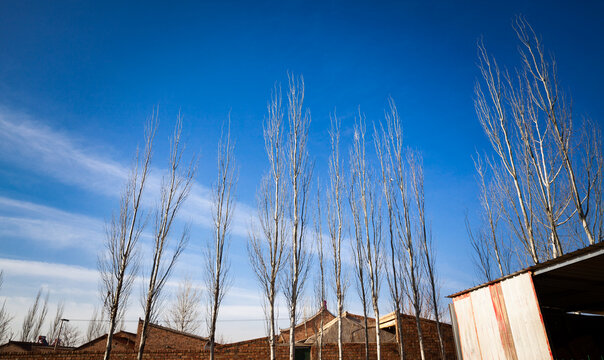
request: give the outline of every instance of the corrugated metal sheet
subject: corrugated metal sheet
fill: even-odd
[[[453,303],[458,322],[461,350],[463,359],[552,359],[551,353],[532,282],[531,273],[524,273],[467,293],[453,299]]]
[[[453,303],[457,317],[458,328],[461,347],[461,352],[464,359],[481,359],[480,343],[477,338],[478,337],[475,324],[473,307],[472,303],[471,294],[467,294],[455,299]]]
[[[471,294],[472,303],[477,334],[477,339],[480,345],[481,355],[481,359],[506,360],[506,352],[500,339],[498,324],[498,320],[494,310],[493,302],[489,288],[484,287]]]
[[[542,320],[539,306],[537,300],[530,273],[526,273],[502,282],[501,287],[507,310],[511,330],[519,360],[544,359],[552,359],[545,328]]]

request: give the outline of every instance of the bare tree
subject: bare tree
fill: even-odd
[[[290,324],[289,339],[289,360],[295,360],[295,328],[297,320],[297,304],[304,287],[308,272],[310,259],[307,252],[306,245],[307,211],[307,199],[311,182],[312,172],[308,159],[307,145],[308,131],[310,123],[310,114],[308,110],[303,111],[304,91],[304,82],[302,77],[297,78],[290,74],[288,76],[289,84],[287,97],[288,101],[287,112],[288,117],[287,158],[289,187],[286,208],[291,219],[289,230],[291,230],[291,241],[288,247],[289,252],[287,258],[290,266],[286,267],[284,282],[284,291],[289,313]]]
[[[497,203],[497,200],[493,201],[492,199],[498,192],[494,183],[486,184],[486,178],[485,169],[480,157],[478,155],[474,162],[480,184],[480,197],[482,206],[488,225],[488,235],[483,238],[488,244],[488,248],[491,248],[496,260],[497,267],[499,271],[499,275],[503,277],[509,273],[509,255],[506,255],[502,248],[502,243],[499,237],[498,228],[499,219],[501,215],[499,210],[500,208]],[[494,168],[493,164],[490,168]]]
[[[173,247],[171,254],[167,253],[170,245],[172,225],[179,211],[189,195],[196,170],[196,163],[194,159],[183,171],[181,167],[184,147],[181,143],[182,121],[180,115],[177,120],[171,142],[168,173],[162,178],[161,191],[161,198],[155,213],[154,242],[151,270],[149,275],[143,322],[142,326],[137,359],[142,360],[148,329],[148,323],[157,321],[157,303],[166,282],[170,276],[179,257],[186,247],[189,237],[189,227],[185,226]]]
[[[0,343],[4,343],[5,339],[10,339],[12,336],[12,332],[10,332],[10,323],[13,318],[6,309],[6,301],[4,301],[0,310]],[[4,278],[4,271],[0,269],[0,290],[3,284]]]
[[[32,305],[28,310],[22,324],[21,337],[21,341],[35,341],[40,334],[40,331],[47,315],[48,307],[48,291],[42,301],[43,292],[41,288],[38,292]]]
[[[343,360],[342,333],[342,317],[346,286],[343,282],[342,269],[342,261],[341,256],[343,231],[345,226],[342,200],[342,196],[345,191],[345,187],[342,172],[340,165],[340,123],[334,111],[331,121],[330,133],[331,155],[329,161],[329,188],[327,194],[327,210],[328,226],[331,246],[333,263],[333,285],[337,303],[336,307],[338,323],[338,359]]]
[[[465,219],[466,230],[468,234],[469,240],[473,250],[473,261],[477,271],[480,282],[489,282],[494,280],[491,260],[492,260],[491,248],[489,246],[487,231],[481,228],[476,232],[472,229],[467,213]]]
[[[505,98],[504,85],[498,65],[489,58],[483,45],[479,42],[479,68],[488,90],[488,98],[482,90],[481,83],[477,83],[475,90],[476,94],[475,108],[482,126],[494,150],[498,156],[503,167],[512,180],[515,192],[516,202],[513,207],[520,226],[523,244],[535,264],[539,261],[531,208],[532,202],[527,193],[526,187],[522,183],[522,174],[519,168],[518,150],[513,141],[512,135],[511,121],[505,107],[506,102]],[[528,181],[529,177],[526,173],[524,179]],[[524,168],[530,170],[529,166]]]
[[[258,219],[260,234],[256,233],[256,229],[251,229],[248,244],[248,253],[251,265],[261,286],[267,303],[265,309],[269,336],[270,360],[276,360],[276,349],[275,338],[276,334],[275,313],[275,302],[279,287],[279,277],[284,258],[284,188],[284,174],[282,138],[282,130],[283,116],[281,91],[275,86],[271,100],[268,105],[268,114],[264,124],[264,136],[265,146],[269,162],[269,173],[263,180],[258,196]]]
[[[355,127],[351,159],[351,166],[354,191],[351,201],[358,203],[353,207],[358,214],[360,225],[359,232],[363,240],[363,252],[371,293],[371,301],[376,321],[375,331],[376,335],[376,345],[377,359],[381,359],[381,353],[380,330],[378,324],[380,315],[379,308],[379,301],[381,277],[381,270],[383,263],[381,238],[381,210],[377,196],[377,192],[373,187],[373,181],[371,170],[367,168],[365,146],[365,132],[364,117],[361,113]]]
[[[197,331],[200,325],[200,317],[199,304],[201,300],[201,291],[194,287],[189,277],[185,277],[179,284],[176,296],[176,301],[168,311],[165,317],[165,322],[169,327],[183,332],[194,333]]]
[[[229,266],[227,254],[230,238],[230,232],[234,207],[234,193],[237,180],[234,155],[234,145],[230,136],[230,119],[227,131],[220,141],[218,149],[218,179],[213,188],[213,210],[212,214],[214,227],[214,235],[213,240],[207,244],[207,251],[205,255],[206,267],[205,275],[208,300],[208,311],[210,316],[208,324],[210,353],[210,359],[214,359],[214,354],[216,326],[220,305],[229,286],[228,270]]]
[[[527,92],[532,104],[536,107],[536,111],[541,111],[547,122],[546,128],[550,129],[555,140],[562,163],[567,172],[568,182],[577,216],[584,231],[590,245],[596,242],[589,223],[590,201],[590,196],[596,174],[592,173],[591,162],[586,163],[584,180],[586,185],[585,192],[581,193],[579,184],[581,177],[577,171],[578,166],[573,161],[571,151],[573,145],[571,139],[573,123],[571,110],[564,101],[564,94],[559,90],[556,69],[556,64],[554,60],[548,61],[545,56],[545,52],[540,39],[524,17],[517,16],[514,23],[514,29],[522,45],[520,52],[524,69],[523,80],[526,84]],[[554,168],[554,180],[558,169]],[[532,113],[532,119],[535,120],[536,114]]]
[[[428,282],[428,297],[427,302],[430,306],[436,324],[442,360],[446,359],[444,343],[441,327],[441,315],[439,301],[440,288],[438,282],[435,266],[435,257],[432,236],[427,224],[425,209],[424,184],[423,161],[419,153],[410,152],[409,161],[411,176],[411,182],[417,210],[419,240],[421,249],[424,259],[423,264],[425,268]]]
[[[486,245],[501,275],[510,272],[500,255],[518,250],[519,263],[528,265],[562,255],[565,251],[586,244],[572,233],[577,226],[583,229],[588,245],[598,241],[597,229],[601,219],[601,147],[592,147],[593,142],[599,142],[599,137],[583,136],[575,131],[571,108],[558,84],[555,61],[547,59],[541,40],[523,17],[518,15],[512,25],[520,42],[521,67],[512,75],[506,70],[501,70],[496,61],[489,56],[481,40],[478,44],[479,68],[483,81],[476,85],[475,107],[478,117],[496,155],[497,163],[487,161],[491,171],[492,181],[485,180],[485,172],[479,159],[477,166],[482,190],[481,201],[486,213],[491,236],[475,237],[487,241]],[[499,215],[506,220],[509,237],[507,245],[495,235]],[[597,133],[585,122],[583,132]],[[489,194],[496,194],[495,203]],[[519,247],[514,239],[521,241]]]
[[[361,301],[363,312],[364,327],[365,359],[369,360],[369,345],[368,322],[368,308],[367,281],[365,255],[365,249],[363,245],[363,234],[360,211],[356,200],[357,192],[354,172],[350,171],[353,173],[351,177],[349,200],[354,231],[354,236],[351,245],[354,261],[355,276],[357,292]]]
[[[600,242],[604,240],[604,214],[603,191],[602,187],[603,183],[603,176],[602,172],[604,167],[604,158],[602,154],[602,133],[600,128],[589,119],[585,119],[583,126],[583,135],[586,151],[584,159],[584,163],[583,167],[589,169],[592,175],[586,176],[593,179],[590,183],[592,187],[590,199],[592,203],[588,206],[592,209],[592,234],[594,235],[596,242]]]
[[[325,309],[325,300],[326,296],[325,281],[324,258],[324,246],[322,230],[321,210],[320,185],[317,185],[317,206],[314,220],[316,244],[318,252],[319,278],[316,290],[317,296],[317,300],[319,301],[320,317],[317,342],[318,342],[318,360],[322,360],[323,340],[323,328],[324,324],[323,313]]]
[[[100,312],[95,306],[93,311],[91,319],[88,324],[85,340],[89,342],[99,337],[105,333],[106,326],[105,313],[102,308]]]
[[[139,263],[137,255],[137,244],[145,225],[144,217],[142,213],[142,197],[150,169],[150,165],[152,154],[152,148],[156,127],[156,114],[155,112],[145,129],[145,144],[142,154],[137,153],[135,160],[120,200],[120,209],[118,214],[113,216],[107,227],[107,234],[105,242],[105,254],[99,256],[98,267],[101,277],[100,290],[104,297],[104,307],[108,314],[109,320],[109,326],[104,360],[109,360],[112,347],[113,335],[119,322],[123,317],[123,312],[127,304],[128,299]]]
[[[404,281],[402,270],[399,265],[401,264],[399,252],[402,252],[399,245],[400,243],[396,237],[396,229],[395,214],[396,206],[394,203],[394,186],[392,170],[392,162],[389,144],[388,131],[393,126],[393,123],[399,121],[398,113],[393,99],[389,97],[389,108],[385,115],[385,128],[382,124],[380,131],[374,129],[375,137],[374,141],[379,162],[380,162],[382,186],[388,219],[388,234],[390,254],[390,271],[387,271],[387,280],[395,314],[397,340],[399,348],[399,354],[401,360],[405,358],[402,329],[401,308],[403,301],[403,295],[402,288]]]
[[[410,197],[408,193],[407,176],[407,161],[403,152],[403,139],[402,126],[395,108],[390,110],[391,117],[387,122],[387,129],[386,140],[392,171],[392,181],[394,181],[397,194],[393,203],[397,205],[393,212],[393,216],[396,226],[396,236],[406,254],[406,259],[404,268],[408,286],[406,288],[409,299],[415,315],[421,359],[425,360],[423,332],[422,332],[420,320],[422,304],[421,300],[422,296],[421,291],[420,267],[421,258],[418,253],[417,246],[413,238],[412,214],[410,206]],[[392,102],[391,107],[395,106]]]
[[[58,342],[60,346],[71,347],[77,346],[80,342],[81,337],[80,334],[80,330],[76,326],[72,325],[68,322],[64,322],[64,323],[59,335]]]
[[[55,316],[52,322],[49,326],[48,335],[48,340],[52,342],[59,342],[59,330],[61,326],[61,319],[63,319],[64,309],[64,301],[60,301],[57,306]]]

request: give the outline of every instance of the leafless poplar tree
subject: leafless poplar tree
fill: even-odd
[[[333,284],[337,302],[336,307],[338,323],[338,359],[343,360],[342,335],[342,317],[346,286],[343,282],[341,256],[343,231],[345,226],[342,200],[342,196],[345,191],[343,176],[340,165],[340,122],[335,113],[331,118],[330,136],[331,154],[329,161],[329,187],[326,198],[327,200],[327,211],[328,225],[333,261]]]
[[[58,340],[60,346],[70,347],[77,346],[80,342],[81,337],[80,334],[80,330],[76,326],[72,325],[68,322],[64,322],[63,326],[60,332]]]
[[[6,301],[4,301],[0,310],[0,343],[5,343],[3,342],[12,337],[12,332],[10,332],[10,323],[13,318],[6,309]],[[0,269],[0,290],[3,284],[4,278],[4,271]]]
[[[142,213],[142,196],[150,169],[150,165],[152,154],[152,148],[156,127],[156,114],[154,113],[145,130],[145,144],[142,154],[137,153],[136,158],[130,173],[124,190],[121,197],[119,214],[113,216],[107,227],[107,234],[105,242],[106,252],[98,259],[98,268],[101,275],[101,281],[100,290],[104,297],[104,307],[108,314],[109,320],[109,326],[104,360],[109,360],[112,347],[113,335],[125,309],[135,276],[138,270],[137,244],[145,225],[144,217]]]
[[[493,183],[489,184],[486,183],[486,170],[479,156],[474,161],[480,184],[480,198],[488,226],[488,235],[485,239],[489,245],[486,246],[491,249],[495,257],[497,267],[499,271],[499,275],[503,277],[509,273],[509,253],[506,254],[504,249],[502,249],[502,243],[499,237],[498,230],[498,226],[500,215],[500,206],[497,199],[492,199],[498,192],[496,187]]]
[[[176,301],[168,311],[165,317],[165,321],[168,326],[179,331],[191,333],[195,333],[198,329],[200,325],[200,317],[199,304],[201,300],[201,291],[194,287],[189,277],[185,277],[179,284],[176,296]]]
[[[41,288],[38,292],[32,305],[28,310],[22,324],[21,337],[21,341],[37,341],[37,336],[41,335],[40,331],[46,318],[48,309],[48,291],[42,301],[43,292]]]
[[[289,341],[289,360],[295,360],[295,328],[297,320],[297,304],[304,287],[308,272],[310,258],[307,253],[306,244],[307,212],[307,199],[311,182],[312,172],[308,159],[307,145],[308,131],[311,119],[308,109],[303,110],[304,92],[304,82],[302,77],[297,78],[289,73],[288,78],[289,82],[287,98],[288,131],[287,142],[287,158],[289,187],[288,188],[289,195],[286,207],[292,222],[288,228],[291,232],[291,241],[288,247],[289,252],[287,258],[290,266],[286,268],[284,290],[286,301],[288,306],[290,322]]]
[[[420,246],[424,259],[423,264],[425,268],[428,282],[428,287],[427,302],[432,311],[436,324],[442,360],[446,359],[444,343],[441,327],[441,315],[439,303],[440,292],[440,288],[437,277],[435,265],[435,256],[431,233],[428,228],[425,211],[424,183],[423,166],[423,161],[419,153],[410,152],[409,159],[409,163],[412,187],[415,200],[415,204],[417,208],[418,230]]]
[[[492,62],[483,46],[479,43],[479,68],[488,90],[488,99],[478,82],[475,89],[476,95],[475,108],[482,126],[492,146],[499,158],[503,167],[513,183],[516,199],[513,208],[517,215],[518,222],[520,226],[523,243],[534,264],[539,261],[531,208],[532,202],[527,193],[527,189],[522,183],[522,168],[519,169],[519,149],[513,144],[511,121],[505,107],[506,103],[504,85],[499,68],[496,62]],[[529,178],[525,175],[525,180]],[[525,169],[530,170],[527,166]]]
[[[407,176],[407,161],[403,152],[403,139],[402,126],[393,103],[391,103],[390,115],[387,119],[387,141],[388,153],[392,167],[392,181],[394,181],[397,194],[393,203],[397,205],[393,212],[393,217],[395,221],[397,237],[406,254],[405,269],[405,276],[407,279],[407,285],[406,289],[415,315],[421,359],[425,360],[423,332],[422,332],[420,320],[421,314],[422,301],[420,272],[421,268],[421,256],[418,252],[417,246],[413,238],[412,213],[410,206],[410,197],[408,193]]]
[[[91,319],[88,324],[85,340],[88,342],[99,337],[105,333],[106,324],[105,323],[105,313],[102,308],[100,313],[96,307],[93,311]]]
[[[264,123],[264,135],[265,147],[269,162],[269,173],[263,180],[258,196],[258,219],[260,234],[256,234],[256,229],[251,229],[248,244],[248,253],[251,265],[263,290],[266,301],[267,324],[269,336],[270,360],[276,360],[276,349],[275,338],[276,334],[275,313],[275,302],[279,287],[279,275],[283,264],[284,244],[284,173],[282,138],[282,130],[283,116],[281,90],[275,86],[271,100],[268,105],[268,115]]]
[[[603,185],[603,176],[602,172],[604,167],[604,158],[602,152],[602,133],[600,128],[589,119],[585,119],[583,126],[583,136],[585,144],[586,153],[584,162],[590,165],[585,164],[584,168],[589,169],[589,173],[587,177],[594,179],[590,182],[592,185],[592,194],[589,198],[592,203],[588,206],[592,209],[592,234],[594,235],[596,242],[600,242],[604,240],[604,218]]]
[[[59,340],[59,330],[61,326],[61,319],[63,319],[64,309],[64,302],[60,301],[57,306],[56,313],[55,311],[55,316],[52,322],[49,326],[48,335],[48,339],[51,343]]]
[[[324,255],[324,249],[322,229],[321,211],[320,184],[318,181],[317,192],[317,205],[314,222],[315,228],[315,238],[318,251],[319,279],[316,290],[317,296],[317,300],[319,301],[320,317],[317,342],[318,344],[318,360],[322,360],[323,340],[323,328],[324,324],[323,313],[325,306],[326,293],[325,284]]]
[[[520,52],[524,69],[522,79],[526,84],[526,89],[532,105],[536,107],[536,111],[541,111],[546,120],[546,125],[554,137],[563,166],[566,170],[572,199],[575,206],[576,214],[584,231],[590,245],[596,242],[589,223],[590,201],[594,180],[597,175],[592,173],[591,162],[587,162],[585,170],[586,176],[582,178],[585,183],[585,192],[581,193],[579,184],[581,177],[577,170],[578,166],[573,161],[571,151],[573,145],[571,138],[573,125],[571,109],[565,104],[564,94],[559,90],[556,69],[556,64],[554,60],[548,61],[539,37],[527,21],[521,16],[517,16],[514,23],[514,29],[522,45]],[[532,120],[536,121],[537,114],[531,112]],[[552,177],[557,176],[558,169],[554,168]]]
[[[484,228],[480,228],[476,231],[472,229],[468,215],[466,213],[465,220],[466,230],[468,234],[469,240],[473,250],[473,261],[476,268],[477,274],[480,282],[489,282],[494,280],[491,259],[492,261],[492,250],[489,246],[488,235]]]
[[[214,354],[216,326],[220,305],[229,286],[229,280],[228,275],[229,265],[227,256],[234,205],[234,194],[237,178],[235,170],[234,145],[230,136],[230,119],[226,135],[221,138],[218,149],[218,179],[213,188],[213,205],[212,210],[214,238],[207,246],[207,253],[205,254],[206,268],[205,272],[208,301],[208,312],[210,316],[208,324],[210,353],[210,359],[214,360]]]
[[[383,262],[382,256],[381,211],[377,198],[377,193],[373,187],[373,178],[371,172],[366,163],[365,140],[365,130],[364,117],[361,113],[355,127],[351,159],[351,170],[353,174],[352,178],[354,182],[353,186],[356,190],[352,201],[358,203],[355,207],[360,219],[360,232],[363,239],[364,255],[371,294],[372,305],[376,322],[376,345],[377,359],[381,359],[381,353],[380,330],[378,324],[380,315],[378,302],[380,293],[381,273]]]
[[[363,311],[364,323],[365,360],[369,360],[369,345],[368,322],[368,309],[367,282],[365,254],[365,249],[363,245],[363,234],[360,211],[356,200],[357,194],[355,176],[353,171],[351,171],[349,202],[350,206],[354,231],[354,236],[351,245],[354,261],[355,276],[357,288],[357,292],[361,301]]]
[[[401,254],[400,242],[396,237],[396,225],[395,218],[396,204],[394,204],[394,186],[392,170],[392,162],[389,145],[388,131],[393,125],[393,123],[399,121],[398,113],[393,99],[389,97],[389,108],[385,115],[385,128],[382,124],[380,131],[374,128],[375,137],[374,140],[377,154],[380,164],[382,185],[388,220],[388,234],[390,254],[390,271],[387,271],[387,277],[391,298],[395,312],[395,317],[397,333],[396,333],[399,349],[400,360],[405,358],[402,329],[401,308],[403,301],[403,289],[404,279],[401,267]]]
[[[500,204],[497,208],[507,223],[512,240],[506,248],[515,250],[514,238],[522,243],[519,263],[524,264],[523,257],[528,254],[532,264],[562,255],[567,247],[572,249],[585,244],[571,233],[577,222],[582,229],[589,245],[599,240],[594,234],[595,224],[601,222],[601,197],[595,194],[600,193],[601,163],[601,148],[592,148],[591,136],[582,138],[575,133],[571,109],[558,85],[555,61],[547,59],[540,39],[522,16],[518,16],[512,25],[520,42],[521,67],[512,76],[505,70],[501,70],[495,60],[489,56],[482,42],[478,43],[479,67],[483,82],[477,84],[475,106],[478,117],[498,160],[498,164],[489,163]],[[481,201],[487,212],[490,228],[496,223],[487,207],[496,205],[483,195]],[[506,272],[500,258],[501,250],[490,251],[502,274]],[[482,238],[490,243],[484,247],[491,248],[502,243],[494,237],[486,236]],[[486,188],[483,169],[477,165],[484,195]]]
[[[157,303],[166,282],[170,276],[175,264],[187,245],[189,237],[189,227],[185,226],[173,247],[171,255],[169,252],[170,238],[173,222],[189,194],[196,171],[196,163],[193,159],[183,172],[181,167],[184,147],[181,143],[182,121],[179,115],[177,120],[171,142],[168,173],[163,177],[160,191],[161,198],[155,212],[154,241],[151,270],[149,275],[143,321],[138,351],[137,359],[142,360],[147,335],[147,331],[149,322],[156,322],[158,316],[157,311]]]

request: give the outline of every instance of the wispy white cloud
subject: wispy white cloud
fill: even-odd
[[[85,190],[111,197],[118,197],[130,170],[127,165],[117,160],[108,158],[105,153],[101,154],[92,150],[94,146],[98,148],[101,144],[85,145],[83,140],[77,140],[73,135],[60,132],[24,114],[12,112],[0,106],[0,159],[19,167],[49,176],[62,183],[77,186]],[[208,228],[212,226],[211,207],[211,194],[208,187],[196,182],[192,189],[190,196],[181,213],[181,218],[203,228]],[[234,209],[233,234],[244,237],[248,234],[249,225],[255,211],[252,207],[239,202]],[[154,168],[148,180],[145,205],[150,208],[155,204],[164,171]]]
[[[93,283],[96,284],[98,280],[98,271],[79,266],[56,263],[0,258],[0,269],[3,269],[7,278],[14,277],[29,277],[41,280],[48,279],[75,282]]]
[[[0,197],[0,237],[7,239],[26,239],[39,242],[51,248],[80,248],[94,251],[98,249],[104,236],[104,223],[98,219],[61,210],[51,207],[4,197]]]
[[[94,154],[71,136],[61,133],[39,121],[33,119],[25,114],[12,112],[4,108],[0,108],[0,157],[5,161],[12,162],[19,166],[34,168],[35,170],[51,176],[61,182],[99,191],[105,194],[116,194],[127,175],[127,168],[118,162],[109,160]]]

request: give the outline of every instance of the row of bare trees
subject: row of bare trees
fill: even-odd
[[[186,147],[182,140],[182,118],[178,117],[170,143],[168,168],[159,185],[159,199],[151,211],[145,202],[152,163],[154,139],[158,125],[158,119],[156,111],[146,126],[144,147],[136,156],[121,199],[119,212],[113,216],[107,227],[106,250],[99,258],[98,262],[102,280],[101,289],[104,299],[104,310],[99,321],[92,321],[88,331],[88,337],[96,335],[103,330],[103,316],[107,313],[108,323],[108,334],[104,359],[109,359],[112,345],[112,338],[118,324],[122,320],[135,279],[140,276],[146,288],[142,300],[143,314],[141,335],[136,359],[142,359],[150,323],[157,323],[160,319],[160,305],[164,299],[163,292],[165,286],[189,241],[189,225],[185,224],[178,233],[174,234],[178,215],[190,193],[197,170],[197,160],[195,156],[188,162],[182,158]],[[208,327],[211,355],[213,359],[217,317],[221,301],[228,288],[228,258],[225,250],[228,246],[232,216],[234,208],[234,191],[236,176],[233,152],[234,145],[228,128],[219,145],[218,166],[218,179],[213,187],[212,214],[214,222],[214,237],[203,240],[205,267],[200,270],[206,277],[206,291],[209,314]],[[200,293],[189,279],[180,285],[175,305],[166,315],[166,322],[183,331],[195,331],[198,327]],[[139,250],[139,241],[146,228],[149,218],[153,219],[151,252],[149,265],[143,262]]]
[[[483,207],[481,225],[474,228],[467,222],[467,227],[475,252],[475,258],[482,281],[505,275],[516,269],[557,257],[575,249],[601,241],[603,237],[602,170],[601,135],[595,124],[588,119],[579,122],[574,119],[571,102],[559,84],[555,60],[547,56],[540,38],[523,16],[517,16],[513,24],[519,43],[520,65],[512,71],[500,67],[495,59],[487,51],[482,41],[478,43],[478,64],[482,80],[476,84],[475,109],[483,129],[492,147],[492,153],[478,154],[475,161],[480,189],[480,200]]]
[[[49,298],[48,291],[45,296],[43,291],[39,290],[36,295],[32,304],[28,309],[25,314],[18,337],[22,341],[26,341],[33,342],[38,340],[38,336],[42,333],[42,329],[48,314],[48,302]],[[63,300],[57,304],[55,316],[50,323],[45,338],[54,345],[67,346],[72,346],[79,342],[80,336],[79,330],[74,326],[64,321],[63,317],[65,306]],[[11,339],[14,335],[10,328],[10,324],[14,317],[8,313],[6,306],[6,302],[3,302],[0,312],[0,343]],[[4,272],[0,270],[0,289],[2,288],[4,277]]]
[[[364,114],[360,113],[355,123],[349,158],[349,173],[343,172],[340,151],[341,122],[335,114],[331,115],[329,173],[329,179],[324,191],[320,183],[317,189],[317,207],[315,211],[315,232],[318,263],[317,296],[322,307],[327,296],[326,279],[331,283],[336,300],[336,314],[338,325],[338,354],[342,360],[342,320],[345,296],[349,284],[341,254],[352,249],[354,274],[364,317],[365,337],[365,358],[369,357],[369,330],[374,327],[377,346],[377,356],[381,359],[380,332],[378,324],[368,324],[369,309],[373,310],[373,317],[379,320],[381,288],[385,273],[391,292],[392,306],[395,310],[398,328],[402,328],[401,314],[409,303],[415,314],[421,353],[425,357],[420,316],[424,316],[426,308],[432,309],[437,323],[441,319],[434,251],[425,209],[421,155],[403,148],[401,123],[394,102],[391,98],[385,121],[373,124],[373,140],[376,156],[369,156],[366,149],[366,131]],[[297,307],[310,266],[309,245],[305,240],[307,224],[307,200],[311,185],[312,167],[308,164],[307,141],[310,114],[303,108],[304,81],[289,74],[285,111],[280,87],[275,85],[264,124],[264,136],[269,168],[258,193],[258,215],[257,228],[251,228],[248,246],[249,259],[263,291],[271,360],[276,358],[276,301],[281,290],[284,294],[289,313],[289,348],[290,360],[295,357],[295,325],[297,321]],[[328,260],[331,264],[326,267],[321,217],[326,216],[328,232]],[[398,331],[400,354],[404,358],[402,331]],[[322,357],[322,330],[319,329],[317,343]],[[445,356],[440,329],[441,357]],[[327,213],[320,211],[323,203]],[[326,194],[322,202],[320,193]],[[389,219],[384,225],[384,215]]]
[[[113,335],[119,328],[123,328],[124,316],[132,289],[138,278],[146,289],[141,298],[143,313],[142,326],[137,358],[142,359],[150,323],[157,323],[160,319],[160,305],[164,299],[163,290],[189,240],[189,225],[185,224],[178,234],[174,234],[178,215],[190,193],[197,170],[197,161],[194,155],[188,163],[182,158],[186,146],[182,141],[182,118],[178,117],[171,139],[167,170],[156,189],[159,194],[156,205],[149,205],[149,186],[154,142],[159,122],[155,111],[146,126],[144,146],[137,152],[120,199],[119,210],[107,224],[105,251],[98,257],[98,267],[101,278],[100,290],[103,298],[103,306],[100,312],[95,308],[84,339],[88,341],[108,332],[104,359],[110,359]],[[234,144],[230,136],[230,126],[220,140],[218,155],[218,178],[213,187],[212,212],[214,223],[214,237],[203,240],[206,265],[200,271],[206,275],[206,290],[208,309],[208,327],[211,355],[213,359],[217,319],[221,302],[228,288],[228,259],[227,252],[234,205],[234,190],[237,180],[233,153]],[[199,315],[200,291],[188,279],[180,285],[175,305],[166,315],[166,322],[182,331],[195,331],[199,326]],[[41,289],[24,318],[21,334],[22,341],[34,341],[39,334],[48,312],[48,294],[44,297]],[[63,320],[64,304],[60,303],[49,330],[49,339],[60,339],[61,345],[73,345],[80,336],[76,327]],[[151,253],[144,258],[150,259],[149,263],[144,262],[140,252],[140,240],[148,225],[149,219],[153,220],[151,236]],[[8,325],[13,318],[7,313],[4,303],[0,309],[0,339],[10,338]],[[0,288],[4,273],[0,272]]]

